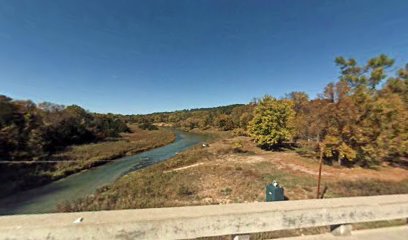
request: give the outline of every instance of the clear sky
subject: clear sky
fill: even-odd
[[[339,55],[356,57],[360,62],[383,52],[396,59],[399,67],[408,62],[408,0],[386,0],[382,1],[368,0],[330,1],[282,0],[213,1],[187,0],[156,1],[86,0],[0,0],[0,93],[18,99],[30,99],[36,102],[47,101],[63,104],[77,104],[93,112],[142,113],[249,102],[253,98],[268,94],[278,97],[295,90],[302,90],[315,97],[329,81],[336,80],[338,71],[334,64],[334,58]]]

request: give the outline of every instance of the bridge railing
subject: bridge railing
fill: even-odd
[[[234,204],[163,208],[88,212],[25,215],[5,216],[0,217],[0,239],[138,239],[186,239],[209,236],[234,235],[281,230],[322,226],[347,224],[354,223],[408,218],[408,194],[394,195],[307,200]]]

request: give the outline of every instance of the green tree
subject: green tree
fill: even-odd
[[[255,141],[260,146],[268,149],[282,145],[285,141],[289,141],[293,137],[294,129],[293,123],[295,114],[293,107],[293,102],[289,100],[278,100],[270,96],[266,96],[261,100],[260,100],[254,111],[254,116],[250,123],[248,128],[250,135]]]
[[[356,60],[352,58],[346,60],[344,57],[337,57],[335,61],[341,72],[340,81],[344,81],[350,84],[351,88],[356,88],[362,86],[368,87],[371,89],[375,89],[378,84],[384,79],[386,78],[385,71],[394,64],[394,60],[383,54],[382,54],[377,57],[371,58],[365,66],[359,66]]]

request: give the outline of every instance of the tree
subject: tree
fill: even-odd
[[[297,114],[302,112],[303,110],[304,112],[305,106],[309,101],[309,97],[307,93],[298,91],[295,91],[288,94],[287,93],[285,98],[286,98],[292,101],[293,101],[294,105],[294,107],[293,107],[296,113]]]
[[[377,57],[372,58],[368,61],[367,65],[363,67],[359,66],[355,59],[351,58],[347,60],[343,57],[337,57],[335,61],[340,68],[341,75],[339,80],[349,83],[352,88],[357,88],[361,86],[369,87],[371,89],[375,89],[378,84],[384,79],[386,78],[385,71],[394,64],[394,60],[383,54],[382,54]]]
[[[406,105],[408,108],[408,64],[406,64],[405,68],[400,69],[398,72],[398,76],[388,79],[383,90],[381,91],[382,95],[386,95],[389,94],[394,93],[399,95]]]
[[[404,97],[406,92],[404,80],[404,70],[400,70],[397,78],[390,78],[383,89],[377,90],[377,86],[387,77],[384,72],[395,62],[384,54],[369,60],[365,66],[361,66],[353,59],[346,60],[342,57],[336,58],[336,62],[340,69],[339,82],[327,85],[324,96],[329,101],[327,114],[328,123],[324,130],[325,158],[337,160],[341,164],[345,162],[353,164],[358,163],[363,166],[369,166],[378,164],[391,156],[396,157],[406,156],[408,141],[406,120],[407,116],[407,109],[404,105]]]
[[[294,122],[295,132],[294,140],[296,141],[302,138],[306,138],[307,133],[304,131],[307,127],[308,109],[310,103],[309,100],[309,96],[304,92],[292,92],[288,94],[286,94],[285,98],[292,101],[294,106],[293,108],[295,112],[295,118]]]
[[[13,100],[5,96],[0,95],[0,158],[11,160],[34,160],[45,156],[57,150],[72,144],[79,144],[101,140],[107,137],[114,137],[118,136],[120,132],[124,132],[129,130],[126,124],[119,117],[112,114],[93,114],[76,105],[66,107],[50,103],[43,103],[38,106],[31,101]]]
[[[216,117],[215,122],[215,126],[220,129],[225,131],[232,130],[234,127],[234,123],[232,119],[229,115],[224,114],[220,114],[220,115]]]
[[[293,109],[293,102],[289,100],[278,100],[270,96],[265,96],[258,104],[255,109],[253,118],[249,124],[248,128],[250,135],[255,141],[260,146],[268,149],[280,146],[285,142],[292,139],[294,132],[294,128],[293,124],[295,113]]]

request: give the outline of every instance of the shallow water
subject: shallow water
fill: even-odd
[[[176,131],[176,138],[175,142],[165,146],[131,156],[121,158],[113,161],[101,166],[69,176],[65,178],[40,187],[22,192],[0,199],[0,215],[15,214],[25,214],[55,212],[58,203],[64,201],[71,201],[88,195],[94,193],[96,189],[112,183],[121,176],[125,174],[165,160],[175,156],[177,152],[180,152],[188,148],[205,140],[205,137],[201,135]]]

